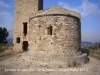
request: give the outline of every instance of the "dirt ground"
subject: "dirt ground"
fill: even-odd
[[[18,55],[13,55],[0,57],[0,75],[100,75],[100,60],[97,59],[92,57],[88,57],[90,58],[90,62],[86,64],[76,67],[68,68],[58,68],[60,69],[56,68],[52,68],[42,67],[37,65],[33,65],[35,64],[31,62],[28,62],[22,59],[22,54],[16,54]]]

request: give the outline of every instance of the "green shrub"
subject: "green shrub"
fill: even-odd
[[[87,57],[88,56],[90,52],[89,53],[89,49],[83,48],[81,49],[82,53],[87,53]]]

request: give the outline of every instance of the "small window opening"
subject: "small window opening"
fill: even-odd
[[[49,26],[47,29],[47,33],[48,35],[52,35],[52,26]]]
[[[23,31],[25,37],[27,33],[27,22],[24,22],[23,25]]]
[[[39,24],[39,29],[41,27]]]
[[[17,37],[16,42],[19,43],[20,43],[20,37]]]
[[[38,10],[43,10],[43,0],[38,0],[39,4],[38,6]]]

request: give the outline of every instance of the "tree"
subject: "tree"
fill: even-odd
[[[6,28],[4,27],[5,28],[0,27],[0,43],[3,43],[7,44],[8,43],[6,39],[9,35],[9,34]]]

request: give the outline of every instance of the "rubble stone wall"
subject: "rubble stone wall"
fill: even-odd
[[[81,29],[80,20],[76,17],[71,16],[53,15],[49,15],[47,16],[37,17],[30,20],[30,28],[29,26],[30,30],[30,50],[34,53],[32,54],[41,55],[39,54],[43,55],[42,54],[44,55],[45,53],[45,57],[47,54],[47,56],[52,57],[54,55],[58,55],[59,57],[62,56],[70,56],[74,55],[75,52],[79,50],[80,46],[81,38]],[[49,27],[52,26],[52,35],[48,35],[48,27]]]

